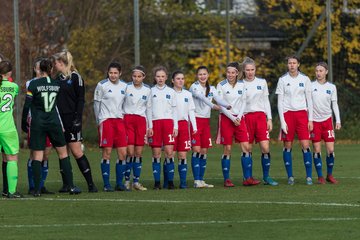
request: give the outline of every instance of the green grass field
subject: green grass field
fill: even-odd
[[[46,195],[36,199],[28,195],[22,200],[0,199],[0,239],[208,239],[360,239],[360,177],[359,173],[360,165],[358,154],[359,144],[336,145],[336,163],[334,175],[341,182],[337,185],[305,185],[305,172],[299,146],[294,146],[294,171],[296,182],[295,186],[288,186],[282,159],[281,144],[272,144],[272,163],[271,174],[273,178],[279,181],[280,185],[275,187],[261,185],[252,187],[241,187],[242,173],[238,148],[232,155],[231,176],[237,187],[224,190],[220,165],[221,147],[216,147],[210,150],[206,176],[207,182],[215,184],[215,189],[192,189],[191,167],[188,174],[188,190],[164,190],[156,191],[152,190],[153,183],[149,148],[145,153],[142,176],[142,183],[150,189],[144,192],[122,192],[90,194],[86,192],[76,196],[71,196],[66,194]],[[87,148],[86,153],[91,162],[94,177],[98,188],[103,187],[100,171],[100,151],[96,148]],[[59,189],[61,184],[56,155],[51,155],[47,188],[54,191]],[[26,167],[27,150],[20,153],[20,174],[18,191],[27,193]],[[86,184],[79,172],[76,164],[72,158],[75,183],[86,191]],[[261,167],[257,148],[254,154],[254,176],[261,178]],[[115,181],[115,162],[113,158],[111,178]],[[176,183],[178,185],[178,175],[176,174]]]

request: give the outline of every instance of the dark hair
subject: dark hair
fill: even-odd
[[[132,72],[137,71],[141,71],[139,72],[143,73],[144,77],[146,75],[145,72],[146,72],[144,66],[140,65],[136,65],[138,66],[133,67]]]
[[[162,71],[164,71],[166,75],[168,75],[168,71],[167,71],[166,67],[162,66],[158,66],[154,68],[153,69],[153,73],[154,79],[153,83],[154,85],[157,84],[155,77],[157,72]]]
[[[39,63],[45,58],[36,58],[34,62],[32,70],[33,70],[33,72],[32,77],[35,78],[36,76],[36,71],[35,70],[37,63]]]
[[[300,62],[300,57],[294,54],[295,55],[290,55],[286,57],[286,61],[287,63],[289,59],[296,59],[299,64]]]
[[[199,71],[202,70],[206,70],[209,74],[209,71],[207,67],[203,65],[201,66],[199,66],[196,71],[197,75]],[[206,90],[205,95],[207,97],[210,91],[210,85],[208,81],[206,81],[205,86],[206,86]]]
[[[240,70],[240,66],[238,62],[230,62],[227,66],[227,67],[231,67],[235,68],[239,71]]]
[[[10,62],[6,60],[5,61],[1,61],[0,64],[0,86],[1,86],[3,78],[2,75],[7,74],[7,73],[12,71],[12,66],[11,62]]]
[[[108,71],[111,69],[109,68],[114,68],[119,69],[117,70],[121,73],[122,68],[120,63],[116,62],[111,62],[108,67],[107,70]]]
[[[0,53],[0,62],[4,60],[5,60],[4,56]]]
[[[108,79],[109,77],[108,71],[109,72],[111,68],[116,68],[119,72],[120,74],[122,69],[122,68],[120,63],[116,62],[111,62],[108,66],[107,70],[107,74],[106,75]]]
[[[40,71],[47,74],[49,76],[51,76],[53,65],[51,60],[49,59],[44,59],[40,61]]]
[[[325,62],[318,62],[315,67],[320,66],[324,67],[327,71],[328,69],[328,64]]]
[[[184,74],[183,71],[179,70],[177,70],[173,72],[172,75],[172,79],[173,79],[179,74]]]

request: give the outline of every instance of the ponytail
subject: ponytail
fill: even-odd
[[[63,75],[66,77],[70,77],[72,72],[74,71],[77,72],[77,70],[75,66],[73,61],[73,57],[71,53],[69,51],[65,50],[66,51],[63,51],[54,55],[55,60],[57,60],[63,62],[65,65],[65,72],[63,72]]]

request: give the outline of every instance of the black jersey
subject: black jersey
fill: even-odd
[[[60,87],[57,81],[55,81],[48,77],[43,77],[31,82],[30,83],[27,90],[27,93],[22,115],[22,120],[24,124],[27,120],[29,109],[31,110],[31,129],[37,129],[41,130],[55,125],[61,125],[60,117],[57,110],[56,106],[56,102],[60,89]]]
[[[73,114],[74,118],[80,119],[81,121],[85,102],[85,91],[84,82],[81,76],[76,72],[72,72],[70,77],[66,77],[62,74],[59,75],[58,80],[60,85],[60,89],[59,96],[57,102],[57,106],[61,115],[68,115]]]

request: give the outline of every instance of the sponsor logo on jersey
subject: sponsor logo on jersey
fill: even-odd
[[[286,86],[290,86],[290,82],[289,84],[288,82]]]
[[[238,90],[238,94],[241,95],[242,94],[242,90]]]
[[[129,96],[131,96],[132,98],[133,94],[131,92]]]
[[[148,99],[147,98],[147,96],[143,95],[142,98],[144,100]]]
[[[314,92],[317,92],[319,90],[315,89],[314,88]]]
[[[331,90],[326,90],[327,95],[328,94],[331,94]]]
[[[112,93],[112,90],[110,89],[109,88],[108,92]]]
[[[157,97],[155,93],[153,96],[154,98]]]
[[[261,90],[262,89],[261,86],[257,86],[257,90]]]
[[[187,102],[189,101],[188,98],[184,98],[184,101]]]
[[[166,96],[166,99],[170,99],[171,97],[168,93]]]
[[[229,90],[228,92],[227,90],[226,94],[230,94]]]
[[[125,91],[123,90],[121,90],[121,94],[125,94]]]
[[[299,87],[304,87],[304,83],[299,83]]]

